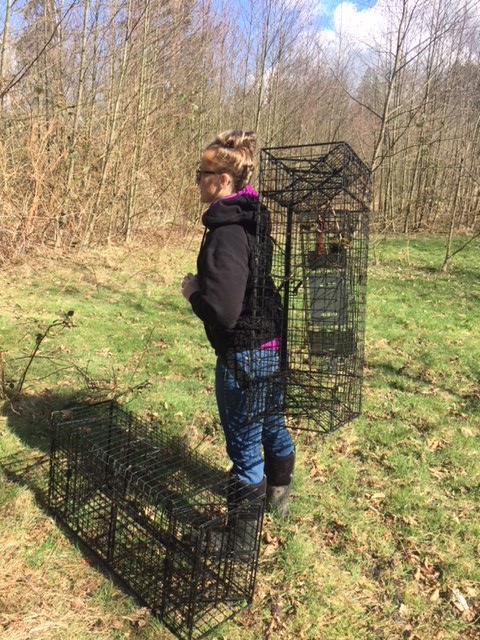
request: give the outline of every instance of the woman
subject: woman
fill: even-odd
[[[207,336],[217,355],[215,389],[220,419],[226,440],[227,452],[233,464],[231,472],[236,482],[238,497],[244,489],[267,498],[267,509],[286,515],[294,463],[294,446],[285,425],[278,372],[279,362],[279,341],[278,301],[270,274],[270,259],[258,260],[258,255],[267,256],[272,249],[268,231],[268,213],[264,207],[259,207],[258,195],[249,183],[254,167],[255,133],[231,130],[220,134],[204,149],[196,176],[202,202],[209,205],[201,219],[206,229],[197,260],[197,275],[188,274],[182,282],[182,293],[190,303],[194,312],[203,322]],[[258,286],[262,282],[260,297]]]

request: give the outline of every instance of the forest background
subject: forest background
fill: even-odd
[[[480,138],[480,3],[476,0],[379,0],[375,3],[341,3],[327,21],[326,12],[331,3],[306,0],[147,0],[1,0],[0,5],[0,263],[40,246],[68,248],[97,243],[114,243],[150,237],[172,228],[186,229],[198,219],[199,205],[193,174],[202,148],[216,132],[232,127],[256,129],[261,147],[344,140],[373,168],[373,231],[386,234],[419,232],[475,235],[479,233],[480,175],[478,169]]]

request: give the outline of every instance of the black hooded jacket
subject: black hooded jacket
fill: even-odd
[[[207,337],[218,355],[256,348],[280,335],[281,323],[281,305],[270,275],[272,249],[268,209],[259,205],[256,197],[245,194],[232,197],[212,203],[202,218],[206,231],[197,259],[197,273],[200,290],[192,294],[189,300],[195,314],[203,321]]]

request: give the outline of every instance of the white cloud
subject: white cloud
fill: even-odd
[[[402,17],[403,3],[395,0],[378,0],[372,7],[362,8],[361,3],[348,1],[342,2],[334,9],[332,20],[333,28],[324,32],[325,39],[331,42],[333,34],[336,40],[347,42],[355,48],[358,53],[364,53],[372,49],[389,49],[394,42]],[[480,15],[480,0],[465,0],[461,2],[444,2],[436,5],[424,0],[407,4],[408,20],[408,32],[406,36],[406,42],[408,49],[412,50],[417,47],[422,48],[423,44],[432,36],[433,24],[440,20],[440,28],[444,28],[448,31],[448,23],[453,24],[456,20],[461,22],[464,11],[468,10],[472,21],[477,21],[477,29]]]
[[[300,30],[295,40],[295,49],[313,64],[323,65],[337,73],[341,70],[344,79],[354,87],[367,68],[372,68],[383,74],[387,72],[397,49],[399,30],[406,29],[403,45],[404,63],[422,64],[430,43],[435,42],[437,61],[444,59],[446,65],[454,54],[458,57],[465,50],[465,56],[470,54],[469,40],[461,40],[457,29],[451,26],[464,24],[462,18],[466,9],[471,11],[469,31],[473,34],[470,42],[479,42],[472,37],[479,32],[480,0],[440,0],[435,5],[429,0],[407,0],[408,10],[407,19],[401,28],[403,2],[399,0],[377,0],[373,6],[367,7],[365,2],[345,1],[335,6],[337,0],[304,0],[307,4],[300,2],[297,6],[311,6],[313,1],[318,15],[320,10],[327,11],[331,17],[331,29],[319,29],[317,24],[308,24]],[[440,31],[442,35],[441,40],[435,40]],[[281,0],[285,2],[292,2],[292,7],[295,0]]]
[[[365,9],[358,8],[356,5],[350,2],[344,2],[338,5],[334,12],[333,19],[334,29],[336,33],[348,38],[353,41],[362,48],[366,47],[381,34],[386,32],[388,21],[388,13],[386,9],[385,1],[380,0],[373,7]]]

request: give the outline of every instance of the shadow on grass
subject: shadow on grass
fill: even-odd
[[[402,385],[409,383],[415,385],[442,391],[464,402],[464,410],[474,413],[478,410],[478,403],[480,399],[480,391],[473,390],[473,392],[463,393],[457,388],[453,388],[438,381],[433,381],[426,379],[421,375],[409,373],[407,369],[402,367],[398,368],[386,363],[379,364],[375,363],[369,363],[368,368],[372,371],[377,371],[386,378],[386,384],[390,387],[400,391],[412,391]]]
[[[440,272],[440,264],[436,265],[416,265],[414,269],[419,273],[425,273],[429,275],[435,275],[441,277],[447,277],[449,276],[461,279],[464,286],[470,281],[472,285],[478,283],[478,271],[474,265],[468,267],[462,264],[456,263],[454,257],[449,265],[447,272]]]
[[[40,508],[51,514],[50,487],[52,480],[50,465],[52,459],[61,470],[61,475],[73,473],[92,481],[101,492],[112,483],[127,482],[127,476],[137,477],[148,500],[162,500],[170,509],[170,504],[188,509],[192,506],[183,497],[182,492],[202,491],[217,496],[220,501],[224,500],[228,491],[226,485],[228,478],[225,472],[190,446],[184,438],[167,434],[158,424],[141,421],[114,401],[93,401],[81,393],[58,394],[47,391],[39,395],[24,395],[3,405],[9,431],[20,439],[22,448],[0,458],[0,468],[9,480],[31,489]],[[52,420],[52,411],[61,417],[55,431]],[[76,415],[72,428],[69,417],[64,422],[63,415]],[[113,475],[104,480],[105,469]],[[96,459],[96,465],[90,466],[91,458]],[[114,444],[107,444],[113,436]],[[172,478],[180,478],[177,485]],[[78,455],[82,461],[77,464]]]
[[[144,603],[140,599],[135,597],[128,584],[109,570],[108,566],[73,532],[71,528],[56,517],[49,503],[50,456],[52,437],[51,413],[86,401],[85,393],[55,394],[49,390],[39,395],[23,395],[0,406],[0,413],[6,417],[9,431],[17,436],[23,445],[20,450],[0,457],[0,469],[9,481],[27,489],[32,492],[36,505],[47,515],[55,518],[57,527],[72,546],[77,548],[90,567],[114,584],[116,588],[125,590],[136,600],[138,607]]]
[[[142,422],[115,402],[94,400],[85,392],[57,393],[48,390],[38,395],[23,395],[13,400],[5,402],[1,412],[6,418],[9,431],[19,438],[23,446],[21,451],[6,455],[0,458],[0,467],[10,479],[25,485],[31,489],[42,506],[48,503],[48,470],[53,438],[52,412],[67,412],[83,408],[87,413],[84,426],[88,425],[89,416],[95,422],[94,412],[96,406],[111,403],[120,414],[120,429],[130,420],[140,426],[134,430],[137,437],[148,436],[149,431],[152,435],[152,452],[158,451],[158,457],[167,461],[173,473],[180,471],[188,476],[192,483],[198,482],[200,487],[217,483],[222,486],[225,480],[225,472],[208,459],[203,459],[200,453],[190,447],[185,438],[165,433],[162,427],[154,423]],[[108,456],[111,452],[104,450],[101,455]],[[188,469],[183,465],[188,459]]]
[[[237,489],[233,479],[191,447],[185,439],[164,434],[156,424],[140,420],[113,401],[88,403],[78,394],[57,395],[47,392],[39,396],[22,397],[4,408],[9,429],[25,446],[0,459],[0,468],[10,480],[28,488],[32,491],[40,508],[55,517],[64,535],[77,545],[88,562],[149,607],[178,638],[186,638],[194,627],[209,631],[239,612],[252,595],[250,572],[256,571],[259,525],[264,506],[253,491],[238,508],[234,517],[241,534],[242,514],[246,513],[255,518],[257,538],[250,534],[248,550],[228,546],[236,532],[226,498]],[[189,580],[201,565],[201,574],[193,586],[206,603],[188,603],[191,596]],[[181,614],[171,609],[170,600],[181,602]],[[230,577],[241,561],[242,579]],[[219,605],[217,591],[228,594],[228,606],[221,600]],[[194,605],[206,607],[194,618]],[[210,547],[217,539],[219,547]]]
[[[50,448],[51,424],[50,420],[52,412],[89,401],[86,392],[56,393],[48,389],[39,394],[23,394],[4,403],[2,409],[2,414],[6,416],[9,429],[20,439],[25,446],[39,449],[45,452],[49,452]]]
[[[51,412],[85,401],[85,394],[79,393],[67,393],[59,394],[48,390],[38,395],[23,394],[14,399],[4,402],[0,412],[6,417],[9,431],[20,439],[22,446],[22,450],[7,454],[0,458],[0,468],[8,479],[30,489],[33,493],[38,505],[44,509],[48,509],[48,479],[52,429],[50,420]]]

